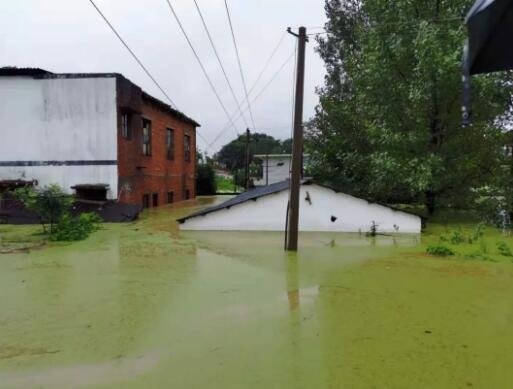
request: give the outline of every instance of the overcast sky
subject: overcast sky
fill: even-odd
[[[166,100],[124,48],[97,13],[88,0],[25,0],[11,1],[3,0],[0,6],[0,66],[39,67],[55,72],[119,72],[156,97]],[[213,141],[227,123],[227,118],[205,78],[169,9],[165,0],[96,0],[96,3],[182,111],[202,124],[201,133],[209,141]],[[322,26],[325,21],[323,0],[229,0],[231,11],[248,88],[252,86],[287,27],[304,25],[310,27]],[[293,66],[293,59],[253,106],[256,129],[282,139],[290,137]],[[229,112],[234,113],[237,108],[206,36],[193,0],[171,0],[182,22]],[[206,20],[237,96],[242,99],[244,94],[223,0],[197,0]],[[314,89],[323,84],[324,68],[323,63],[314,51],[315,43],[312,39],[307,49],[305,100],[305,119],[311,117],[318,100]],[[255,88],[252,96],[256,96],[278,69],[294,51],[295,38],[287,34],[267,71]],[[209,150],[211,154],[236,136],[236,130],[230,127]],[[245,122],[240,118],[236,123],[238,133],[245,132]],[[205,142],[198,137],[198,145],[202,151],[206,149]]]

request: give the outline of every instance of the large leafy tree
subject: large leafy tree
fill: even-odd
[[[225,166],[228,170],[233,171],[243,168],[245,164],[246,136],[241,134],[240,136],[222,147],[220,151],[214,156],[215,160]],[[261,154],[273,154],[290,153],[291,144],[290,140],[282,141],[266,134],[256,133],[251,134],[250,149],[250,156]]]
[[[461,127],[461,68],[462,48],[466,33],[462,20],[474,0],[435,0],[428,2],[421,0],[366,0],[356,1],[326,0],[327,36],[319,39],[318,51],[328,67],[325,85],[320,91],[320,103],[315,117],[309,125],[308,138],[313,161],[314,173],[322,179],[337,184],[347,191],[374,199],[388,201],[423,201],[431,213],[440,202],[456,205],[458,201],[468,200],[472,190],[490,183],[501,164],[501,133],[499,117],[510,107],[511,86],[506,75],[477,77],[473,81],[474,113],[472,127]]]

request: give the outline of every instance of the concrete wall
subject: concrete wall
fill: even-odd
[[[329,189],[315,185],[303,185],[301,189],[300,216],[300,231],[365,232],[369,231],[373,222],[379,225],[377,231],[387,233],[421,233],[421,221],[419,217],[378,205],[347,195],[335,192]],[[180,228],[184,230],[241,230],[264,231],[283,231],[285,226],[286,208],[289,195],[288,190],[260,198],[256,201],[251,201],[223,210],[191,219],[182,224]],[[311,205],[306,199],[308,191]],[[331,221],[332,216],[337,218],[335,222]]]
[[[289,179],[291,166],[291,156],[287,156],[281,157],[270,156],[269,158],[263,157],[258,157],[263,161],[262,165],[263,169],[263,178],[260,180],[256,180],[254,184],[258,186],[271,185],[271,184],[281,182]],[[267,175],[269,176],[267,181]]]
[[[0,180],[37,180],[40,186],[44,186],[56,183],[72,194],[71,186],[79,184],[109,184],[108,198],[117,199],[118,190],[117,167],[117,124],[116,81],[115,77],[103,78],[66,78],[34,79],[30,77],[0,77],[0,119],[2,117],[0,151]]]

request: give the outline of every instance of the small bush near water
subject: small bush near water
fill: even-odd
[[[455,254],[450,248],[445,245],[441,244],[437,244],[439,245],[434,245],[428,246],[427,251],[429,255],[437,256],[441,257],[454,256]]]
[[[497,248],[501,256],[513,258],[513,254],[511,250],[505,242],[501,242],[497,243]]]
[[[49,239],[53,241],[76,241],[85,239],[94,231],[98,229],[98,225],[101,221],[100,217],[93,213],[85,213],[75,217],[70,214],[70,208],[73,202],[73,197],[67,194],[58,185],[54,185],[38,190],[31,188],[25,188],[19,189],[14,192],[14,196],[23,203],[25,207],[37,216],[43,228],[45,234],[48,234]]]
[[[54,241],[77,241],[86,239],[90,234],[98,229],[99,222],[101,224],[101,219],[97,214],[91,213],[84,213],[77,217],[73,217],[68,214],[63,217],[54,229],[53,233],[50,235],[50,239]]]
[[[69,209],[73,202],[73,198],[65,193],[58,185],[52,185],[39,190],[27,187],[18,189],[14,191],[14,197],[23,203],[25,208],[35,214],[39,220],[45,233],[53,234],[54,227],[65,215],[69,213]]]

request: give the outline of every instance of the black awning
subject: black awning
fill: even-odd
[[[465,61],[466,62],[467,72],[471,75],[513,69],[513,0],[477,0],[467,16],[466,22],[469,32],[469,38]]]

